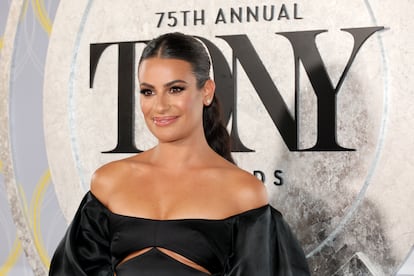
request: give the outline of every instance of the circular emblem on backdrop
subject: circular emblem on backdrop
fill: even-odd
[[[138,104],[133,104],[137,95],[136,63],[145,42],[163,33],[178,31],[199,37],[210,51],[214,66],[215,79],[218,85],[217,93],[224,104],[225,115],[234,143],[234,156],[238,165],[263,180],[269,192],[272,204],[282,212],[304,242],[306,253],[310,256],[316,253],[333,237],[350,218],[362,198],[373,174],[380,149],[386,109],[384,78],[384,61],[381,55],[381,45],[375,34],[382,29],[373,22],[368,3],[361,1],[312,4],[306,1],[288,1],[276,3],[272,1],[211,1],[189,6],[187,1],[173,1],[166,5],[164,1],[108,1],[79,1],[68,3],[62,2],[56,16],[50,43],[45,74],[44,107],[46,145],[55,189],[64,214],[68,219],[72,217],[81,197],[88,189],[91,175],[102,164],[152,147],[156,141],[146,129]],[[324,216],[323,234],[317,221]],[[131,140],[121,138],[120,131]],[[361,15],[350,19],[349,14]]]

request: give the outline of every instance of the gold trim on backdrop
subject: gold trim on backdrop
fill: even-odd
[[[22,185],[18,185],[20,197],[22,198],[24,212],[26,215],[31,214],[30,220],[31,220],[33,234],[34,238],[34,242],[38,253],[42,262],[45,267],[50,267],[50,259],[45,248],[41,232],[40,225],[41,207],[47,187],[49,186],[51,179],[50,171],[47,169],[40,179],[36,187],[31,202],[30,213],[27,204],[27,199]],[[4,264],[0,268],[0,276],[4,276],[8,273],[18,260],[22,252],[21,241],[16,237],[11,251]],[[2,168],[3,164],[0,160],[0,173],[2,173]]]
[[[9,272],[14,266],[20,256],[22,252],[22,248],[20,240],[16,237],[11,251],[9,255],[6,259],[5,263],[0,267],[0,276],[4,276],[8,275]]]
[[[41,227],[40,229],[41,222],[40,220],[41,206],[46,190],[50,183],[51,177],[49,169],[47,169],[45,173],[44,173],[36,186],[35,192],[32,198],[31,206],[32,220],[32,226],[34,238],[35,245],[40,257],[42,262],[45,267],[50,267],[50,259],[45,248],[43,240],[41,233]]]
[[[3,143],[0,143],[0,158],[3,162],[3,167],[4,181],[13,219],[17,229],[17,235],[25,252],[28,261],[33,270],[34,275],[43,275],[47,274],[47,267],[44,266],[35,246],[33,234],[30,224],[30,219],[27,213],[24,209],[25,201],[19,194],[19,186],[16,181],[11,148],[10,133],[9,103],[10,93],[10,84],[12,75],[11,71],[15,47],[15,40],[21,17],[24,11],[25,1],[21,0],[13,0],[10,5],[6,26],[3,38],[4,39],[0,62],[0,111],[0,139]]]
[[[29,0],[24,0],[23,9],[22,13],[20,17],[20,20],[23,21],[23,20],[27,14],[28,4],[29,4]]]
[[[48,35],[50,35],[52,30],[52,24],[47,12],[45,8],[44,1],[42,0],[32,0],[32,4],[33,10],[37,18],[41,25]]]

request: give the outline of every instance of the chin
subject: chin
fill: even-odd
[[[159,143],[163,143],[174,142],[181,139],[180,138],[176,133],[172,134],[170,133],[161,133],[161,131],[151,131],[151,132],[158,141]]]

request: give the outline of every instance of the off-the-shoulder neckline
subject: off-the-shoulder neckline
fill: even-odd
[[[133,216],[116,213],[111,210],[106,206],[90,191],[86,194],[88,194],[104,209],[110,214],[117,217],[133,219],[146,221],[161,222],[169,222],[190,221],[194,221],[217,222],[221,222],[230,220],[234,219],[238,217],[246,216],[252,213],[258,212],[271,207],[272,206],[268,203],[262,206],[244,211],[239,213],[222,218],[215,219],[213,218],[182,218],[160,219],[143,217]]]

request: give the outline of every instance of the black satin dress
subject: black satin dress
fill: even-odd
[[[196,219],[157,220],[120,215],[113,213],[100,203],[89,191],[84,198],[66,234],[56,250],[52,260],[49,275],[93,275],[105,276],[109,275],[126,276],[198,276],[214,275],[219,276],[267,276],[286,275],[293,276],[310,275],[303,251],[279,212],[268,205],[220,220]],[[202,272],[186,265],[167,255],[159,249],[165,248],[190,260],[206,269],[209,273]],[[142,249],[149,250],[144,253],[121,263],[125,257]]]

